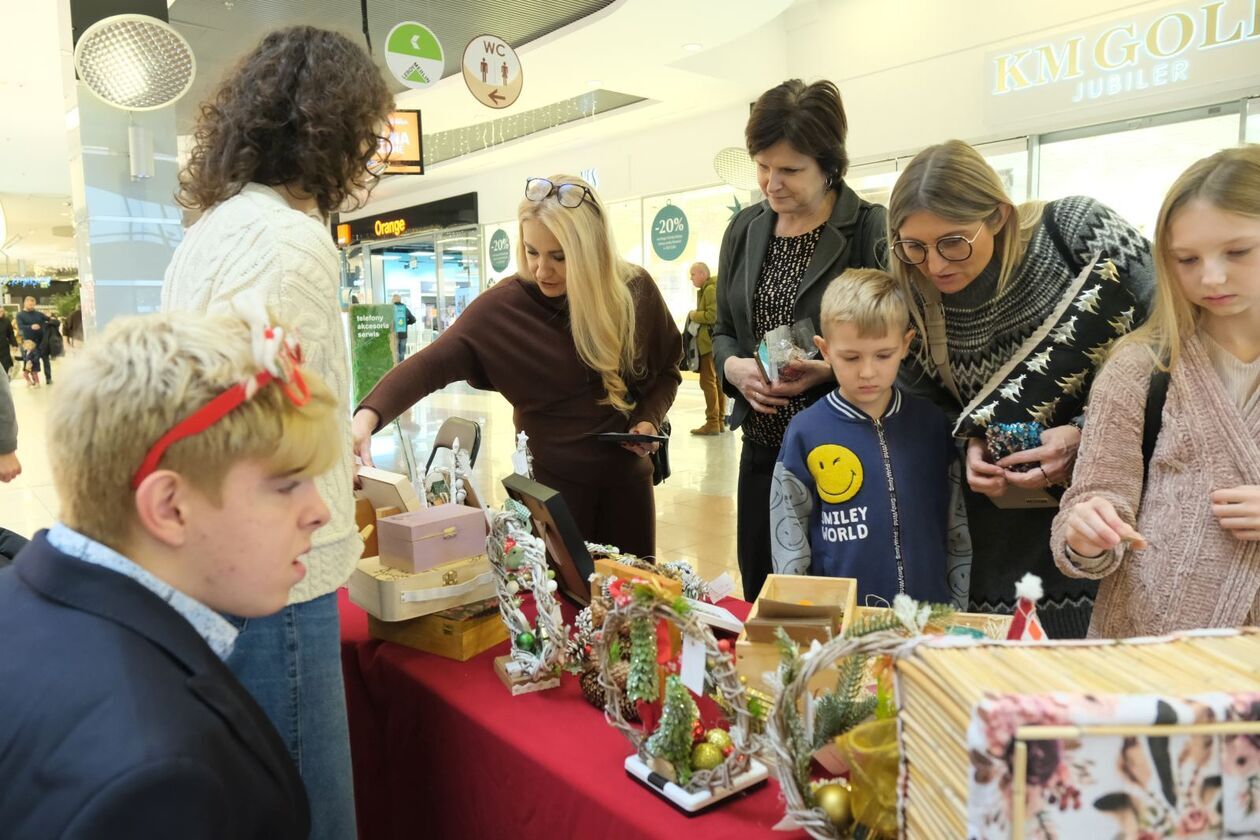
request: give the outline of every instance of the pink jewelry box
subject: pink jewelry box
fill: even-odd
[[[483,510],[457,504],[445,504],[430,508],[407,512],[379,519],[377,523],[379,557],[381,564],[412,573],[421,572],[446,563],[483,554],[487,532],[486,518]]]

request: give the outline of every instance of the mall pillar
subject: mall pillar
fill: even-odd
[[[104,103],[76,78],[72,55],[78,36],[96,21],[117,14],[143,14],[168,21],[166,0],[58,0],[59,24],[71,186],[85,334],[88,340],[116,316],[157,311],[164,272],[182,235],[181,209],[174,200],[178,171],[175,105],[152,111],[128,112]],[[128,128],[133,125],[146,129],[152,140],[152,177],[133,179]]]

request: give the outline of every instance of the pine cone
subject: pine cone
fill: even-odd
[[[599,679],[599,671],[595,668],[589,668],[580,675],[580,686],[585,699],[592,705],[601,710],[605,708],[606,702],[605,693]],[[623,660],[612,665],[611,674],[614,682],[618,687],[621,693],[621,711],[626,720],[630,722],[638,722],[638,715],[634,704],[625,697],[625,688],[630,669],[629,662]]]

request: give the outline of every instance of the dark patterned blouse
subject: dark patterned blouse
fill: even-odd
[[[754,334],[760,338],[775,327],[793,324],[793,309],[799,285],[820,240],[823,224],[803,235],[787,237],[774,236],[770,241],[758,281],[754,298],[753,319]],[[789,399],[788,405],[779,407],[775,415],[767,415],[753,410],[742,427],[749,440],[760,445],[780,447],[790,419],[810,404],[805,395],[798,395]]]

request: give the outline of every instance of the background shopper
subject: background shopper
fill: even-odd
[[[1057,487],[1069,481],[1080,436],[1078,423],[1095,371],[1114,340],[1145,320],[1152,290],[1149,244],[1133,227],[1097,201],[1081,197],[1014,205],[995,171],[974,148],[957,140],[919,152],[899,177],[889,201],[889,236],[895,258],[891,267],[911,296],[918,335],[901,373],[907,388],[936,401],[955,422],[954,435],[967,441],[964,495],[973,556],[970,573],[969,609],[982,612],[1012,612],[1015,582],[1030,571],[1042,577],[1045,594],[1037,609],[1050,637],[1080,637],[1086,633],[1096,585],[1062,575],[1050,554],[1048,536],[1057,505]],[[985,453],[988,428],[1031,421],[1041,423],[1040,444],[994,463]],[[1040,507],[1012,507],[1014,495],[1033,492],[1046,501]]]
[[[349,200],[362,199],[373,179],[369,169],[394,102],[378,70],[362,47],[342,35],[309,27],[294,27],[270,33],[229,75],[211,101],[203,105],[188,166],[181,175],[180,203],[204,213],[180,243],[165,276],[163,309],[202,312],[225,311],[239,294],[261,295],[273,316],[299,330],[307,363],[343,401],[350,387],[339,300],[340,269],[326,217]],[[354,803],[340,654],[336,591],[351,574],[363,548],[354,520],[352,451],[347,419],[342,426],[343,449],[335,467],[317,480],[320,495],[331,511],[330,522],[314,534],[306,578],[292,589],[289,606],[273,616],[246,620],[228,664],[268,713],[297,763],[311,798],[313,838],[349,838],[355,835]]]
[[[401,295],[395,294],[392,298],[394,313],[393,321],[396,340],[397,361],[400,363],[406,358],[407,348],[408,327],[416,323],[416,318],[409,308],[402,302]]]
[[[1104,366],[1093,390],[1073,481],[1054,524],[1052,545],[1059,567],[1070,576],[1101,580],[1090,636],[1121,637],[1156,635],[1205,627],[1238,627],[1260,623],[1260,356],[1260,146],[1224,150],[1191,166],[1174,184],[1164,202],[1155,231],[1157,291],[1150,321],[1124,341]],[[1167,369],[1158,437],[1151,452],[1144,452],[1154,370]]]
[[[517,428],[528,433],[536,480],[561,492],[585,538],[645,557],[655,552],[655,510],[649,445],[609,444],[594,437],[599,432],[658,433],[680,385],[681,336],[653,279],[641,268],[624,262],[616,255],[605,209],[588,183],[571,176],[529,179],[519,211],[518,275],[506,278],[471,301],[463,313],[434,341],[388,373],[362,401],[353,422],[356,449],[363,462],[371,464],[370,435],[430,394],[451,382],[466,381],[479,388],[499,391],[512,405]]]
[[[7,380],[11,375],[11,370],[14,362],[12,349],[19,346],[12,321],[8,315],[7,311],[0,310],[0,364],[3,368]]]
[[[33,341],[40,353],[46,383],[52,385],[52,378],[51,358],[47,348],[46,338],[49,327],[49,317],[36,309],[36,299],[32,296],[27,296],[23,302],[23,309],[17,313],[16,319],[21,341]]]
[[[783,435],[791,418],[833,388],[834,380],[827,362],[807,359],[790,367],[788,378],[771,386],[754,358],[758,344],[770,329],[808,319],[817,334],[820,301],[828,282],[850,267],[882,267],[885,263],[885,209],[864,201],[843,181],[849,160],[846,149],[847,121],[837,87],[827,80],[810,85],[792,79],[764,93],[755,103],[746,128],[746,148],[755,161],[764,201],[739,213],[726,229],[720,252],[717,320],[713,328],[714,362],[733,401],[731,428],[744,428],[739,474],[737,550],[745,600],[755,600],[771,568],[769,501],[772,476]]]
[[[725,430],[725,395],[718,381],[713,359],[712,325],[717,321],[717,277],[711,275],[708,265],[698,261],[689,268],[690,279],[698,291],[696,309],[689,313],[689,319],[698,326],[695,337],[696,349],[699,359],[698,371],[700,386],[706,402],[705,422],[701,427],[691,430],[692,435],[715,435]]]

